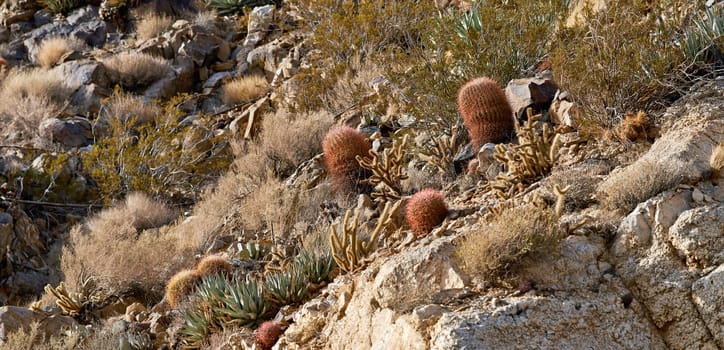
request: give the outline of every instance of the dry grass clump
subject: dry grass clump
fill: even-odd
[[[128,292],[133,292],[140,296],[156,300],[163,294],[163,287],[171,271],[185,265],[192,259],[193,250],[181,244],[182,238],[169,233],[167,228],[147,230],[147,228],[159,226],[169,222],[173,217],[172,212],[163,205],[150,200],[145,195],[135,194],[129,196],[125,203],[116,208],[108,209],[90,218],[86,224],[77,226],[71,230],[61,258],[61,268],[70,291],[80,291],[81,276],[93,276],[102,290],[109,294]]]
[[[303,162],[322,152],[321,144],[325,134],[333,122],[333,116],[327,112],[321,111],[298,115],[292,115],[282,110],[274,114],[269,114],[264,117],[261,136],[262,144],[261,148],[270,163],[275,175],[281,178],[289,176]]]
[[[84,335],[79,332],[69,332],[61,336],[50,336],[42,333],[38,323],[34,322],[21,329],[7,333],[1,348],[11,350],[31,350],[35,349],[54,350],[65,350],[69,349],[86,350],[116,350],[118,347],[120,334],[113,335],[111,332],[94,332]]]
[[[171,67],[168,61],[162,58],[143,53],[135,52],[124,52],[115,55],[102,61],[107,70],[109,78],[113,84],[117,84],[128,89],[134,89],[144,87],[164,77],[171,71]]]
[[[639,159],[639,160],[620,171],[612,174],[602,183],[598,187],[596,197],[605,205],[610,208],[615,208],[627,212],[631,210],[640,203],[662,192],[675,186],[682,181],[681,174],[677,169],[670,169],[661,165],[655,161],[647,159]]]
[[[265,77],[258,75],[251,75],[237,78],[226,83],[223,87],[223,94],[222,99],[226,105],[235,105],[252,101],[264,95],[269,90],[269,85]]]
[[[38,69],[23,70],[11,69],[0,82],[0,123],[12,138],[6,141],[13,142],[32,141],[39,147],[47,146],[51,140],[46,140],[39,132],[39,126],[45,119],[57,116],[63,109],[72,92],[64,83],[57,72]]]
[[[462,260],[466,269],[473,273],[479,273],[484,277],[494,282],[500,282],[526,266],[535,262],[538,255],[550,253],[556,247],[564,236],[557,223],[557,217],[551,209],[544,209],[528,204],[510,208],[497,215],[488,223],[473,231],[468,232],[458,250],[458,255]]]
[[[60,37],[52,37],[44,40],[39,44],[36,60],[38,64],[45,68],[49,68],[57,64],[63,56],[74,51],[81,50],[85,44],[84,42],[76,38]]]
[[[132,120],[134,121],[134,127],[153,123],[163,112],[161,108],[156,104],[148,103],[141,98],[131,94],[121,93],[116,93],[108,101],[103,104],[99,117],[95,123],[94,128],[95,133],[101,135],[105,135],[110,131],[112,121],[118,121],[125,125]]]
[[[718,144],[712,152],[710,159],[710,165],[712,169],[713,174],[712,174],[714,178],[721,177],[724,171],[724,144]]]
[[[194,25],[200,27],[209,32],[214,32],[216,29],[217,18],[218,14],[213,10],[204,10],[206,11],[201,11],[195,14],[191,20]]]
[[[175,217],[175,213],[163,203],[153,200],[145,194],[140,192],[136,192],[128,195],[123,203],[116,207],[108,209],[89,219],[86,224],[91,232],[100,231],[111,230],[115,227],[123,227],[125,224],[134,229],[131,236],[135,237],[140,232],[147,229],[160,227],[171,222]]]
[[[149,39],[158,36],[166,30],[170,28],[174,21],[171,17],[163,14],[159,15],[159,14],[152,13],[142,18],[137,24],[136,31],[138,35],[138,39],[143,40]]]

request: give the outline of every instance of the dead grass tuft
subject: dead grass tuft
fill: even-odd
[[[640,203],[656,195],[661,192],[676,186],[682,179],[679,171],[662,166],[656,162],[648,159],[640,159],[618,172],[612,174],[602,183],[598,187],[596,197],[605,205],[610,208],[622,209],[625,213],[631,210]]]
[[[133,52],[123,52],[115,55],[102,61],[107,70],[109,78],[113,84],[117,84],[123,87],[131,90],[147,86],[156,81],[164,77],[171,71],[171,67],[168,61],[162,58],[143,53]]]
[[[88,220],[86,224],[77,226],[70,231],[67,247],[62,250],[61,267],[70,291],[79,291],[81,276],[88,275],[96,278],[100,287],[110,294],[132,291],[152,299],[159,299],[163,292],[163,286],[169,275],[170,268],[186,265],[192,260],[192,252],[181,248],[180,239],[169,233],[167,228],[148,230],[168,223],[174,218],[173,212],[160,203],[151,200],[143,194],[131,194],[121,206],[103,211]]]
[[[557,218],[553,211],[548,209],[541,209],[532,205],[526,205],[509,208],[478,229],[468,232],[458,251],[458,255],[462,260],[466,269],[473,273],[479,273],[484,277],[494,282],[500,282],[536,261],[537,256],[550,253],[560,242],[563,237],[562,233],[557,223]]]
[[[171,17],[161,14],[161,15],[153,13],[142,18],[137,24],[136,32],[137,32],[139,40],[146,40],[158,36],[166,30],[170,28],[174,21]]]
[[[326,112],[316,112],[300,115],[293,115],[284,111],[279,111],[274,114],[269,114],[264,117],[261,136],[262,144],[260,148],[268,159],[276,176],[284,178],[292,174],[295,169],[303,162],[322,152],[321,144],[323,138],[333,121],[333,116]]]
[[[710,159],[710,165],[712,169],[714,177],[721,176],[724,169],[724,144],[718,144],[716,148],[712,152]]]
[[[5,141],[14,142],[23,142],[32,141],[36,146],[43,147],[49,145],[51,140],[45,139],[39,132],[39,124],[46,119],[57,116],[63,109],[72,92],[63,82],[57,72],[39,69],[23,70],[12,69],[0,82],[0,123],[11,138]]]
[[[226,83],[223,87],[223,94],[222,99],[226,105],[234,105],[252,101],[260,97],[268,91],[269,85],[264,76],[252,75],[234,79]]]
[[[43,40],[39,45],[36,60],[38,64],[45,68],[49,68],[57,64],[63,56],[74,51],[81,50],[86,44],[77,38],[59,37],[54,37]]]
[[[111,127],[110,125],[112,120],[120,121],[124,125],[133,120],[134,122],[134,127],[154,123],[163,112],[161,108],[155,104],[148,103],[139,97],[130,94],[118,93],[112,96],[103,106],[101,110],[100,115],[94,126],[94,133],[104,135],[108,133]]]

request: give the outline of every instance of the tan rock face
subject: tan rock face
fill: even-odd
[[[8,306],[0,307],[0,343],[1,345],[10,333],[23,329],[28,330],[31,324],[38,322],[38,333],[47,336],[53,335],[58,336],[64,330],[69,329],[74,326],[77,326],[77,322],[71,317],[58,315],[47,315],[43,313],[38,313],[24,307]]]

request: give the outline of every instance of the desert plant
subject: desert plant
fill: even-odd
[[[163,111],[157,104],[149,103],[145,101],[140,97],[127,93],[122,92],[119,88],[111,97],[103,101],[103,104],[99,112],[99,116],[93,126],[93,131],[95,135],[102,136],[109,136],[111,125],[111,120],[116,120],[124,124],[131,124],[133,128],[154,123],[158,117],[162,115]]]
[[[343,188],[357,185],[359,181],[367,177],[366,173],[357,160],[356,156],[366,157],[371,148],[371,144],[362,133],[348,126],[334,126],[327,134],[324,138],[322,145],[327,170],[336,186]]]
[[[85,0],[43,0],[46,10],[51,14],[57,15],[60,14],[66,14],[72,10],[85,4]]]
[[[649,136],[650,121],[646,113],[640,111],[636,113],[627,112],[623,118],[614,126],[612,131],[606,132],[606,136],[611,139],[616,139],[625,142],[633,142],[641,139],[646,140]]]
[[[184,313],[183,318],[183,324],[179,332],[182,338],[182,342],[185,349],[199,349],[212,333],[216,330],[212,325],[211,319],[213,316],[206,313],[202,310],[191,308]]]
[[[256,260],[263,260],[271,251],[271,244],[258,242],[254,241],[250,241],[243,244],[238,242],[239,256],[245,259]]]
[[[84,42],[76,38],[62,37],[51,37],[43,40],[39,45],[36,60],[43,68],[49,68],[57,64],[64,55],[82,49],[85,44]]]
[[[332,254],[328,253],[324,254],[315,254],[304,251],[295,258],[295,264],[298,268],[306,277],[310,283],[319,284],[328,281],[336,264]]]
[[[281,327],[278,322],[274,321],[267,321],[262,323],[256,331],[256,343],[260,346],[262,350],[271,350],[274,345],[283,333]]]
[[[222,320],[224,324],[232,324],[244,327],[252,327],[261,323],[271,309],[266,300],[260,283],[253,280],[246,281],[236,280],[228,283],[222,301],[222,305],[214,309],[214,313]]]
[[[170,16],[154,14],[150,14],[142,18],[137,24],[136,31],[140,40],[144,40],[152,38],[158,36],[166,30],[170,28],[173,23],[173,19]]]
[[[458,255],[464,263],[465,268],[474,273],[479,273],[492,282],[503,282],[504,277],[509,277],[521,268],[533,263],[543,254],[549,253],[558,245],[564,234],[557,223],[558,216],[551,209],[538,207],[531,204],[524,204],[502,210],[499,214],[494,216],[490,222],[475,230],[467,232],[464,240],[458,249]]]
[[[179,140],[184,140],[194,129],[180,125],[181,112],[173,105],[178,101],[174,98],[168,102],[163,113],[152,124],[136,126],[135,117],[124,123],[122,119],[108,118],[109,125],[108,136],[97,140],[90,151],[82,154],[84,168],[99,186],[99,193],[109,202],[130,192],[141,191],[155,198],[160,198],[177,203],[191,201],[201,193],[200,188],[214,180],[224,172],[233,160],[226,136],[213,136],[205,137],[195,147],[187,149],[178,146]]]
[[[713,178],[720,177],[724,171],[724,144],[719,144],[712,152],[710,159],[710,165],[712,169],[712,174]]]
[[[183,300],[193,293],[199,280],[199,276],[197,272],[193,270],[182,270],[173,276],[168,282],[166,286],[166,292],[165,297],[169,304],[173,307],[177,306],[179,302]]]
[[[553,130],[548,124],[540,122],[541,115],[533,115],[531,109],[527,109],[528,115],[525,125],[516,127],[516,131],[520,145],[496,145],[494,157],[505,166],[507,172],[498,174],[495,180],[491,182],[491,186],[495,191],[499,198],[507,199],[522,191],[533,182],[548,174],[558,158],[558,151],[561,145],[559,134]]]
[[[596,193],[596,197],[600,202],[609,207],[618,209],[628,212],[642,202],[666,190],[673,188],[681,182],[683,177],[681,170],[669,168],[667,163],[644,156],[632,164],[622,169],[622,171],[610,174],[605,180],[598,185]]]
[[[457,106],[470,135],[474,149],[478,149],[487,143],[500,143],[510,138],[514,131],[514,118],[512,109],[503,91],[495,80],[486,77],[482,77],[471,80],[460,88],[457,97]]]
[[[443,193],[433,189],[423,189],[411,197],[407,204],[405,218],[413,233],[418,237],[428,234],[437,226],[441,224],[448,215],[448,209],[445,203]]]
[[[200,277],[210,276],[216,274],[230,274],[233,270],[233,265],[225,258],[221,256],[215,255],[211,255],[205,257],[199,261],[197,265],[195,270]]]
[[[229,15],[240,14],[244,13],[244,8],[252,9],[256,7],[272,4],[276,4],[276,1],[270,0],[210,0],[209,7],[217,11],[221,15]]]
[[[384,230],[387,230],[392,225],[391,214],[396,212],[402,201],[398,201],[393,204],[389,202],[386,203],[371,234],[366,239],[362,238],[362,232],[360,232],[359,219],[361,212],[355,208],[352,221],[349,219],[354,210],[347,210],[343,219],[339,227],[339,234],[334,224],[330,226],[330,234],[329,236],[331,251],[333,257],[340,269],[348,273],[354,272],[364,267],[366,263],[364,259],[376,250],[380,238]]]
[[[239,77],[224,84],[222,91],[222,99],[225,104],[230,105],[234,105],[251,102],[257,99],[267,92],[269,88],[269,85],[265,77],[260,75],[251,75],[249,76]]]
[[[649,6],[643,2],[628,0],[615,0],[607,4],[608,11],[584,12],[582,20],[575,26],[568,28],[562,27],[556,33],[554,44],[550,55],[555,79],[562,89],[566,89],[581,109],[578,124],[592,131],[609,129],[625,112],[640,110],[648,111],[666,105],[674,92],[669,84],[685,59],[676,43],[675,32],[668,27],[681,27],[683,24],[660,19],[666,7],[677,8],[685,5],[687,1],[662,2]]]
[[[681,41],[682,47],[689,60],[706,64],[716,64],[720,66],[724,64],[724,12],[720,6],[706,7],[704,11],[704,16],[698,16],[694,20],[694,24],[685,30]]]
[[[393,141],[393,145],[379,153],[373,150],[369,150],[369,158],[364,158],[358,155],[356,158],[361,167],[370,171],[371,177],[363,181],[370,184],[374,189],[371,195],[376,201],[387,201],[399,199],[402,191],[401,181],[407,179],[405,164],[403,164],[405,154],[404,150],[409,136],[405,135],[402,139]]]
[[[153,56],[149,54],[136,52],[123,52],[102,60],[103,65],[106,67],[109,79],[112,84],[117,84],[127,89],[132,90],[144,87],[164,77],[171,71],[171,67],[168,61],[162,58]]]
[[[299,303],[305,299],[308,293],[308,280],[304,273],[299,267],[292,265],[292,267],[283,272],[275,273],[267,276],[265,280],[264,287],[265,298],[269,303],[279,307],[286,305],[291,305]]]

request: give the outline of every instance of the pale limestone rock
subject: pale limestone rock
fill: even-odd
[[[686,211],[680,215],[677,221],[669,230],[670,241],[678,256],[686,257],[686,262],[689,267],[705,268],[724,264],[724,206],[717,203]]]
[[[560,296],[530,296],[503,299],[474,310],[444,314],[431,332],[430,349],[608,349],[666,349],[665,345],[648,321],[631,307],[625,307],[619,296],[612,292],[596,294],[588,292],[580,295]]]
[[[694,282],[692,287],[693,295],[693,299],[709,330],[714,337],[719,347],[724,349],[724,263],[716,269],[704,277]]]

